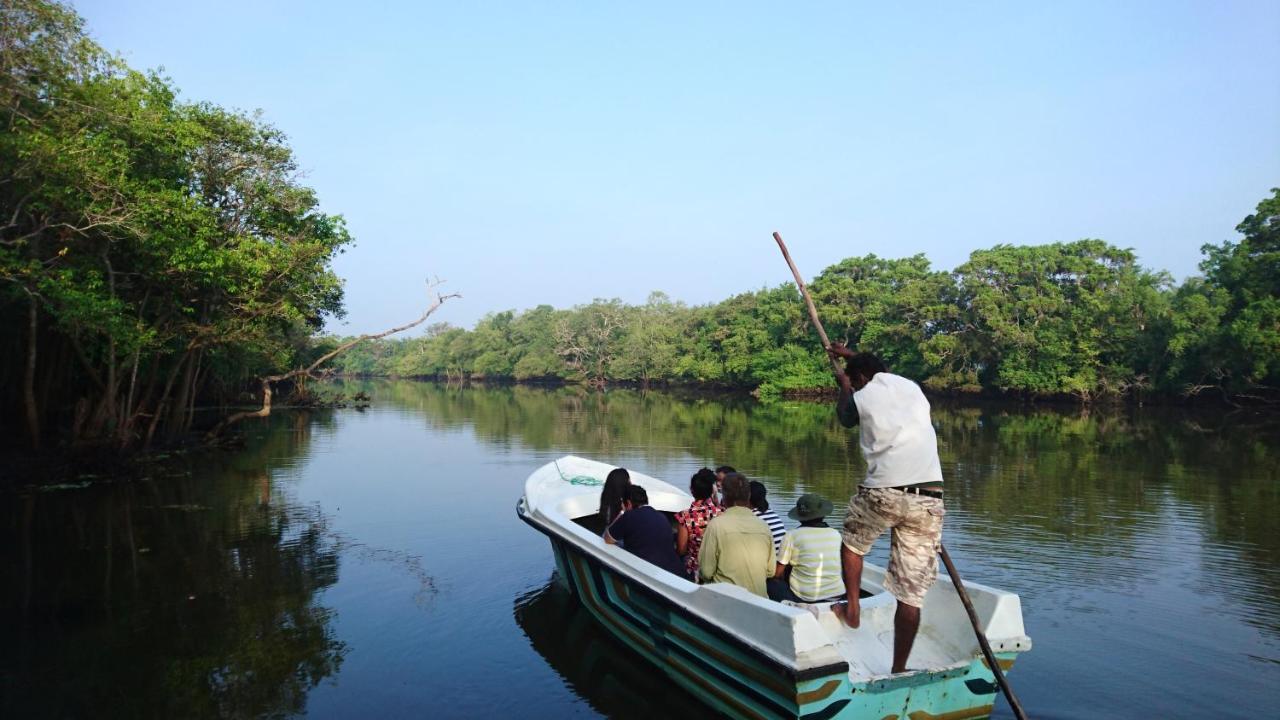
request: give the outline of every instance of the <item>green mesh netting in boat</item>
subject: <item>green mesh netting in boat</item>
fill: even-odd
[[[552,461],[563,480],[575,485],[596,486],[602,485],[603,481],[591,476],[577,475],[570,477],[565,475],[559,467],[558,462]]]

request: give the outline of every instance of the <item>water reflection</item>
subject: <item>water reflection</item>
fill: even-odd
[[[944,470],[949,481],[947,541],[967,578],[1019,591],[1037,647],[1018,667],[1022,695],[1041,715],[1130,717],[1186,714],[1231,715],[1280,703],[1280,600],[1280,460],[1274,424],[1161,408],[1084,412],[1074,409],[937,403],[934,412]],[[454,388],[418,383],[370,385],[379,402],[402,410],[407,421],[425,423],[427,432],[469,432],[497,451],[574,452],[629,463],[678,481],[698,466],[727,462],[767,483],[775,505],[787,506],[802,492],[820,492],[836,500],[847,498],[864,469],[854,434],[836,424],[827,405],[800,402],[772,404],[662,392],[553,390],[520,387]],[[555,648],[534,639],[533,646],[564,677],[590,674],[569,664],[573,647]],[[575,683],[575,691],[607,714],[618,711]],[[884,542],[872,555],[883,563]]]
[[[512,506],[530,469],[568,451],[616,461],[680,482],[700,466],[728,462],[766,483],[774,505],[784,509],[802,492],[819,492],[842,502],[864,470],[854,434],[838,425],[827,405],[797,402],[760,405],[748,399],[620,390],[449,387],[425,382],[347,382],[374,397],[369,411],[285,413],[245,426],[252,434],[243,450],[157,463],[147,478],[62,491],[0,495],[0,717],[50,716],[317,717],[485,716],[518,710],[529,717],[686,715],[706,711],[612,638],[547,577],[554,565],[546,542],[513,517]],[[967,579],[1019,591],[1036,649],[1019,661],[1014,682],[1036,717],[1262,716],[1280,703],[1280,462],[1276,428],[1177,410],[1101,412],[938,403],[935,413],[948,489],[946,541]],[[872,554],[883,563],[884,542]]]
[[[609,717],[619,718],[686,717],[704,709],[702,703],[668,680],[664,674],[607,632],[554,577],[544,586],[517,596],[514,608],[515,620],[533,648],[574,692],[598,712]]]
[[[1275,599],[1280,591],[1280,450],[1274,442],[1278,427],[1165,408],[1090,412],[1068,407],[967,406],[938,402],[934,412],[945,476],[951,480],[949,502],[967,548],[978,554],[997,555],[1010,566],[1033,567],[1047,560],[1044,553],[1068,547],[1084,570],[1099,570],[1092,582],[1131,585],[1150,572],[1149,553],[1177,551],[1177,546],[1150,543],[1153,530],[1185,518],[1203,538],[1210,562],[1223,549],[1233,562],[1225,589],[1245,598],[1244,620],[1280,634]],[[540,450],[563,448],[602,458],[637,457],[649,467],[663,467],[689,456],[709,464],[726,462],[768,483],[776,505],[786,504],[803,492],[819,492],[839,501],[847,497],[864,467],[854,434],[836,424],[829,405],[803,402],[760,404],[747,399],[622,390],[587,392],[577,388],[546,389],[525,387],[466,388],[428,383],[354,381],[354,385],[405,411],[434,430],[467,428],[492,444],[508,447],[517,444]],[[1183,538],[1199,547],[1201,539]],[[1213,584],[1221,592],[1223,578]]]
[[[318,602],[317,593],[337,581],[340,555],[320,509],[291,505],[272,479],[277,468],[297,461],[324,419],[295,417],[278,424],[235,454],[202,456],[199,465],[171,461],[155,467],[156,475],[72,492],[33,492],[6,498],[0,514],[3,545],[19,552],[6,554],[0,577],[0,610],[5,618],[0,648],[0,715],[7,717],[51,716],[275,717],[303,712],[309,689],[339,671],[346,649],[332,629],[333,612]]]

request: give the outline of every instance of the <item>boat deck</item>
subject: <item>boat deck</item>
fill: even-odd
[[[890,675],[893,649],[893,620],[897,602],[887,593],[873,593],[864,587],[862,592],[860,628],[850,629],[830,611],[827,603],[809,605],[787,604],[807,610],[817,619],[819,627],[828,636],[838,652],[849,664],[849,673],[851,681],[864,681]],[[911,657],[911,667],[935,669],[966,665],[972,656],[965,648],[957,647],[952,638],[938,632],[933,625],[922,623]]]

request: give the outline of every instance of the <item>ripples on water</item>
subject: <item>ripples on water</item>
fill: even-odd
[[[373,410],[282,414],[256,426],[244,451],[208,454],[158,464],[148,478],[51,492],[25,491],[0,496],[0,611],[0,716],[362,717],[455,716],[706,716],[705,710],[613,639],[551,581],[553,562],[545,539],[514,518],[514,504],[531,469],[569,451],[615,462],[682,484],[701,465],[731,464],[766,483],[780,515],[804,492],[821,492],[842,507],[863,469],[854,434],[836,425],[828,406],[679,397],[661,393],[551,391],[526,388],[461,389],[409,382],[360,384],[375,397]],[[1273,431],[1230,422],[1208,433],[1176,411],[1084,415],[1073,411],[939,406],[934,411],[948,488],[946,542],[966,579],[1020,592],[1034,650],[1021,658],[1011,678],[1034,717],[1268,717],[1280,703],[1280,472]],[[872,557],[884,563],[888,544],[882,539]]]

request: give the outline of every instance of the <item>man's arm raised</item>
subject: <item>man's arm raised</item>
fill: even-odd
[[[840,389],[837,404],[837,415],[840,422],[844,427],[851,428],[858,424],[859,417],[853,397],[854,390],[851,381],[845,372],[838,370],[834,374]],[[837,359],[842,358],[847,359],[853,357],[855,353],[845,345],[834,343],[826,349],[831,358]]]

